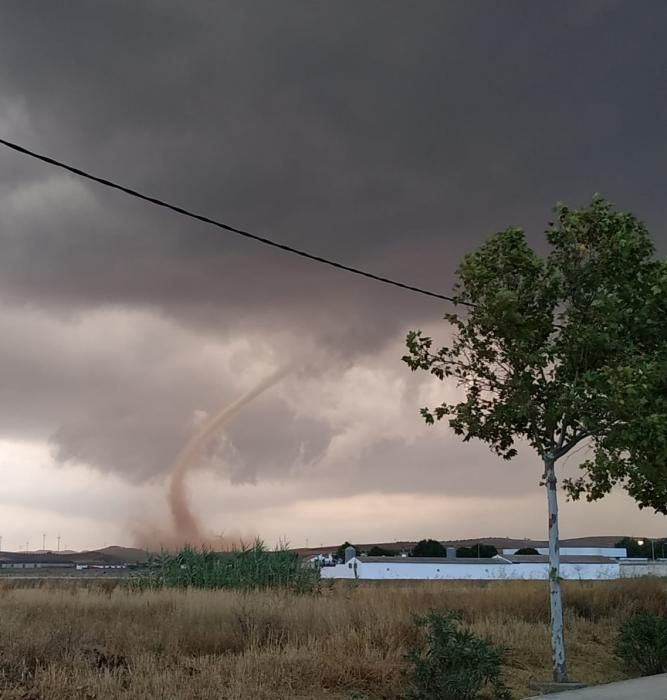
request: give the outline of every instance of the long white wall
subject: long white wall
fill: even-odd
[[[621,564],[620,569],[620,574],[621,578],[630,578],[646,576],[650,576],[667,577],[667,561],[663,560],[655,561],[634,561],[630,560]]]
[[[320,569],[322,578],[355,579],[355,563],[358,578],[362,580],[548,580],[548,563],[494,564],[485,565],[460,563],[443,565],[438,563],[409,563],[404,560],[400,563],[386,562],[365,562],[354,559],[350,562]],[[561,564],[561,577],[570,580],[602,580],[617,579],[621,576],[618,562],[594,564]]]
[[[402,563],[397,564],[369,562],[360,562],[359,567],[359,578],[374,580],[418,580],[422,579],[431,580],[448,579],[471,580],[489,580],[507,578],[513,566],[503,563],[488,565],[466,564],[458,564]]]
[[[324,579],[355,579],[355,574],[352,568],[348,568],[348,564],[338,564],[334,566],[328,566],[320,568],[320,577]]]

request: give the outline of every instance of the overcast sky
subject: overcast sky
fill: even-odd
[[[583,206],[596,191],[646,220],[663,255],[666,245],[667,119],[667,4],[659,1],[481,2],[307,1],[28,3],[8,0],[0,5],[0,134],[10,140],[230,223],[387,276],[448,293],[458,260],[491,233],[512,224],[524,227],[537,247],[556,201]],[[400,361],[404,334],[418,326],[445,337],[446,304],[313,264],[135,201],[6,150],[0,150],[0,527],[4,549],[41,545],[41,534],[78,548],[132,542],[135,531],[165,518],[165,478],[181,447],[204,421],[278,367],[293,361],[295,372],[244,410],[214,443],[190,483],[194,502],[208,530],[262,535],[271,544],[281,537],[296,545],[369,540],[500,535],[544,537],[546,516],[536,457],[526,450],[511,464],[500,462],[481,444],[461,444],[444,425],[427,430],[417,413],[420,405],[442,401],[452,389],[411,373]],[[618,493],[599,505],[563,505],[563,534],[664,533],[665,523]],[[576,473],[576,458],[564,466],[565,474]]]

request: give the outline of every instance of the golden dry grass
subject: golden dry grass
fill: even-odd
[[[461,609],[473,629],[507,648],[505,676],[517,699],[529,694],[528,680],[549,678],[549,647],[546,584],[537,582],[494,582],[485,585],[459,582],[446,582],[338,584],[316,596],[269,592],[248,593],[200,591],[131,592],[120,586],[45,581],[29,587],[25,582],[0,581],[0,697],[4,699],[41,700],[163,699],[398,698],[404,652],[415,636],[414,615],[440,609]],[[594,684],[623,677],[611,650],[620,622],[636,610],[667,614],[667,583],[649,579],[566,585],[567,644],[572,677]]]

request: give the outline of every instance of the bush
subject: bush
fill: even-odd
[[[397,552],[394,550],[388,550],[379,546],[374,546],[368,550],[367,555],[375,557],[378,556],[393,557],[397,555]]]
[[[495,546],[487,544],[475,544],[468,547],[459,547],[457,550],[457,558],[493,558],[499,553]]]
[[[515,553],[515,555],[539,555],[539,553],[536,548],[530,547],[519,548]]]
[[[616,645],[615,652],[624,662],[628,670],[633,673],[638,673],[643,676],[653,675],[667,672],[667,616],[643,614],[628,618],[622,625]]]
[[[404,699],[409,700],[470,700],[478,697],[483,689],[490,688],[496,698],[509,699],[510,695],[500,676],[501,651],[488,640],[476,636],[462,624],[459,613],[450,612],[433,612],[416,620],[418,627],[425,629],[422,638],[405,654],[410,668],[405,672],[407,683]]]

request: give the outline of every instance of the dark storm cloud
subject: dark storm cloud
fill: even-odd
[[[537,241],[556,200],[582,204],[597,190],[645,219],[665,250],[663,183],[667,180],[665,4],[661,2],[488,3],[292,2],[2,3],[0,11],[0,129],[8,138],[204,213],[324,255],[446,293],[459,258],[492,231],[511,224],[526,226]],[[439,318],[446,310],[442,304],[319,267],[97,188],[0,150],[0,295],[9,308],[35,307],[58,321],[102,309],[146,310],[192,330],[201,343],[263,336],[281,360],[301,357],[303,346],[326,346],[334,364],[372,356],[410,327]],[[182,362],[178,372],[158,368],[179,341],[175,329],[158,338],[154,355],[123,345],[117,358],[103,344],[88,348],[91,366],[81,373],[82,354],[72,359],[57,346],[50,354],[5,347],[1,370],[8,383],[0,407],[5,434],[51,433],[57,456],[142,478],[158,473],[189,434],[188,418],[194,410],[215,411],[238,390],[231,376],[210,383],[194,359]],[[230,426],[225,457],[236,457],[228,472],[236,480],[261,478],[261,473],[287,474],[298,460],[318,460],[337,432],[319,415],[306,420],[276,401],[256,406],[258,421],[271,427],[259,445],[247,422]],[[426,476],[439,470],[435,438],[419,449],[368,435],[360,483],[369,489],[384,468],[390,476],[385,488],[404,488],[399,465],[420,457]],[[39,325],[29,336],[36,345],[68,344],[60,325]],[[198,340],[189,340],[178,352],[195,353]],[[18,321],[2,320],[8,334]],[[462,485],[469,471],[454,472]],[[391,370],[401,376],[398,354]]]
[[[658,223],[667,152],[662,130],[667,104],[663,83],[666,65],[660,28],[667,12],[662,3],[647,3],[641,13],[624,4],[564,3],[564,9],[517,2],[512,5],[366,2],[350,7],[325,3],[161,3],[68,4],[67,8],[5,4],[2,11],[1,76],[4,102],[21,104],[26,116],[16,133],[37,147],[237,223],[265,231],[321,252],[439,287],[449,287],[449,276],[462,252],[492,230],[511,223],[542,227],[556,199],[583,200],[600,190]],[[113,193],[97,193],[104,207],[68,222],[69,237],[52,245],[67,251],[68,266],[60,278],[84,296],[142,300],[165,293],[176,260],[182,267],[175,286],[197,302],[209,302],[216,289],[232,297],[232,304],[262,305],[268,292],[289,301],[305,291],[319,299],[350,285],[360,294],[368,293],[369,284],[314,271],[310,266],[192,223],[154,212],[143,213]],[[103,250],[98,261],[104,267],[106,244],[125,260],[126,273],[90,281],[89,237]],[[3,154],[4,179],[9,179],[18,157]],[[240,283],[250,275],[263,279],[258,294]],[[22,236],[26,250],[37,254],[39,241]],[[151,251],[155,275],[144,275],[147,252]],[[121,221],[107,222],[110,210],[120,211]],[[34,177],[45,177],[49,171],[36,164]],[[50,297],[59,292],[56,280],[49,281]]]

